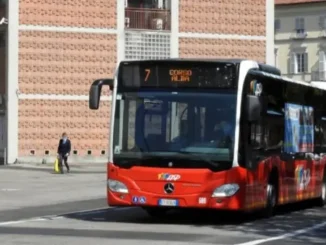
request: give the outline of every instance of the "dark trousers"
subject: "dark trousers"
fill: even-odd
[[[59,162],[59,167],[61,172],[63,172],[63,166],[62,162],[64,162],[64,164],[68,171],[70,170],[70,168],[68,164],[68,157],[63,155],[60,155]]]

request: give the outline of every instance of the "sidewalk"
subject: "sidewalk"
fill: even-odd
[[[71,173],[105,173],[107,165],[108,160],[108,156],[92,157],[94,156],[71,156],[68,161],[71,169]],[[54,164],[56,157],[54,156],[28,156],[26,157],[22,157],[17,159],[16,163],[8,165],[0,165],[0,171],[2,167],[3,168],[10,169],[15,170],[13,169],[28,170],[54,172]]]
[[[105,173],[106,171],[106,167],[107,167],[106,163],[83,163],[79,164],[75,163],[72,163],[68,165],[70,165],[71,173]],[[0,166],[0,170],[1,172],[1,168],[11,169],[28,170],[40,171],[53,172],[54,170],[54,165],[49,163],[44,164],[36,163],[16,163],[18,164],[4,165]],[[64,166],[64,170],[66,170],[65,168]]]

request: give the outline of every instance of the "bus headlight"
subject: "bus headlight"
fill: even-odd
[[[239,189],[240,188],[239,185],[234,183],[235,184],[226,184],[216,188],[213,192],[212,197],[229,197],[234,195]]]
[[[115,192],[122,193],[127,193],[129,192],[127,187],[126,186],[126,185],[119,181],[110,179],[107,181],[107,185],[110,190]]]

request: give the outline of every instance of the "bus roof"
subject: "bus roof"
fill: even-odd
[[[278,80],[282,80],[281,81],[293,83],[305,86],[310,87],[316,88],[322,90],[326,90],[326,86],[324,87],[323,87],[312,82],[307,82],[303,81],[295,80],[285,77],[279,75],[275,75],[267,72],[256,70],[251,71],[250,72],[258,75],[262,75],[268,77]]]
[[[217,59],[209,58],[168,58],[164,59],[156,59],[138,60],[122,60],[121,62],[160,62],[167,62],[172,61],[170,62],[177,61],[181,61],[198,62],[227,62],[229,63],[240,64],[242,60],[243,61],[248,60],[246,59],[225,59],[215,58]]]

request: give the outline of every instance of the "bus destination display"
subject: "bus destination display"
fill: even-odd
[[[170,69],[169,71],[170,79],[172,83],[186,83],[191,82],[192,74],[192,70],[190,69]]]
[[[122,63],[119,70],[121,79],[118,85],[127,88],[154,87],[157,88],[169,88],[173,87],[178,88],[184,87],[193,88],[235,88],[236,69],[234,64],[227,63],[207,62],[191,62],[187,61],[175,62],[165,62],[159,61],[157,62],[128,62]]]

